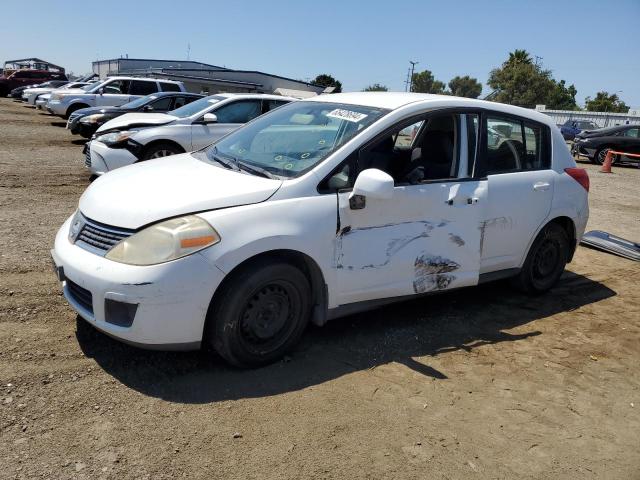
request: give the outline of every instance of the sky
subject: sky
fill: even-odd
[[[615,93],[631,107],[640,108],[640,0],[522,0],[518,1],[498,0],[425,0],[381,1],[377,0],[267,1],[188,1],[140,0],[125,2],[58,1],[30,0],[24,3],[12,1],[3,4],[2,41],[0,45],[0,60],[35,56],[63,66],[77,74],[91,72],[91,61],[127,55],[131,58],[186,59],[190,44],[190,59],[231,68],[262,71],[293,78],[311,80],[319,73],[329,73],[342,82],[344,91],[360,90],[373,83],[385,84],[390,90],[404,90],[410,60],[417,61],[416,71],[431,70],[436,79],[447,82],[456,75],[471,75],[484,85],[484,95],[491,90],[485,85],[490,71],[500,65],[515,48],[525,49],[552,71],[554,78],[576,85],[578,103],[602,90]]]

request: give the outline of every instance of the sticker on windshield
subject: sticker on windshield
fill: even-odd
[[[335,109],[327,114],[325,115],[328,117],[335,118],[352,122],[358,123],[369,115],[361,113],[360,112],[352,111],[344,109]]]

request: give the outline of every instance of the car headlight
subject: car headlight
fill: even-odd
[[[104,114],[93,114],[82,118],[80,121],[82,123],[94,124],[106,117],[105,116]]]
[[[105,144],[110,147],[123,146],[124,142],[126,142],[133,133],[134,132],[128,131],[123,132],[117,131],[97,136],[95,140]]]
[[[50,101],[60,101],[62,99],[62,95],[58,94],[52,94],[50,98]]]
[[[116,262],[139,266],[152,265],[166,262],[186,256],[220,242],[220,237],[213,227],[200,217],[194,215],[190,215],[161,222],[146,228],[135,234],[121,241],[109,250],[105,257]]]

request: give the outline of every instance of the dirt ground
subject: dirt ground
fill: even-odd
[[[533,299],[516,293],[500,282],[389,307],[309,329],[299,347],[284,361],[255,371],[238,371],[205,353],[167,353],[138,350],[113,341],[79,320],[64,300],[50,266],[49,253],[57,229],[74,208],[89,179],[82,164],[81,142],[64,130],[64,122],[7,99],[0,99],[0,478],[197,478],[470,479],[640,479],[640,263],[581,247],[558,286],[547,295]],[[584,164],[591,176],[591,215],[589,226],[640,241],[639,169],[614,167],[614,175],[599,174],[595,166]]]

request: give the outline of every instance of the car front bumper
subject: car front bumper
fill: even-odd
[[[199,252],[173,261],[151,266],[134,266],[114,262],[71,243],[68,238],[71,217],[63,225],[58,232],[51,255],[66,299],[73,309],[85,320],[99,330],[123,342],[147,348],[169,350],[174,349],[185,350],[198,348],[201,342],[208,308],[214,293],[225,275]],[[118,313],[123,309],[114,309],[113,305],[133,307],[134,313],[130,326],[122,326]]]
[[[90,158],[90,163],[88,163],[88,157],[86,162],[88,167],[93,174],[100,175],[112,170],[135,163],[139,160],[135,155],[125,148],[111,148],[104,144],[95,140],[90,141],[87,146]]]
[[[59,101],[52,101],[50,100],[47,104],[47,109],[50,113],[61,116],[65,116],[68,107],[66,104]]]
[[[572,155],[577,156],[586,156],[590,158],[590,159],[594,158],[596,150],[595,148],[591,148],[585,145],[581,142],[574,142],[571,148]]]

